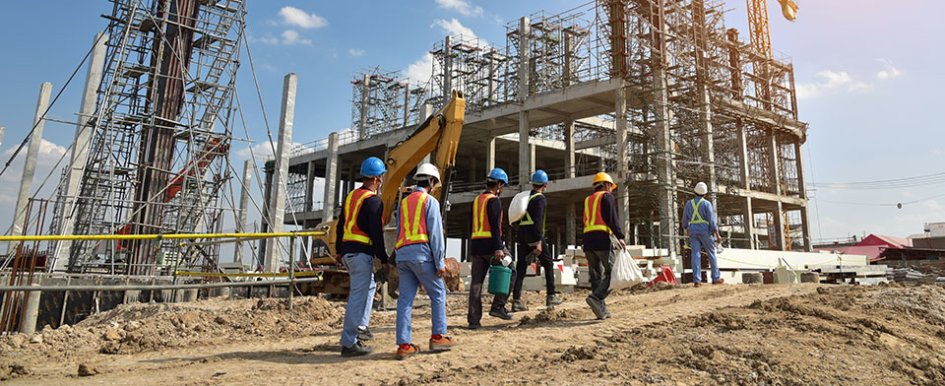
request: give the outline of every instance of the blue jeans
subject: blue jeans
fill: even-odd
[[[720,278],[720,273],[716,257],[715,244],[713,237],[709,234],[693,234],[691,232],[689,236],[691,245],[692,253],[691,258],[693,274],[693,283],[701,283],[701,256],[700,252],[704,248],[708,254],[711,271],[711,278],[712,282],[717,282]]]
[[[432,335],[445,334],[447,330],[446,313],[446,290],[444,280],[436,275],[436,269],[433,261],[397,261],[397,268],[400,274],[399,291],[399,296],[397,300],[396,339],[398,345],[412,343],[411,329],[413,304],[419,285],[423,286],[431,301],[432,327]]]
[[[358,326],[362,324],[366,326],[369,322],[376,286],[373,269],[373,256],[362,253],[344,254],[342,260],[349,273],[350,279],[350,289],[345,311],[341,341],[342,347],[350,347],[355,344],[357,340]]]

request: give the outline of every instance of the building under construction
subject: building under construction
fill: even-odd
[[[701,0],[598,0],[558,15],[539,13],[507,25],[505,46],[497,46],[460,36],[447,37],[432,48],[434,74],[428,84],[411,84],[396,74],[375,70],[353,77],[352,128],[293,150],[288,166],[285,223],[310,228],[337,215],[343,197],[355,187],[359,162],[369,156],[383,157],[389,148],[407,136],[431,112],[442,105],[453,88],[466,95],[467,110],[446,222],[448,237],[465,240],[469,233],[470,203],[482,188],[483,178],[491,167],[502,167],[510,173],[511,185],[503,199],[527,187],[527,178],[534,169],[544,169],[552,178],[546,193],[551,207],[547,224],[549,239],[558,247],[580,244],[582,200],[590,192],[593,173],[606,170],[617,179],[619,210],[629,241],[678,254],[682,207],[697,181],[706,181],[717,208],[725,245],[740,248],[808,251],[810,243],[801,156],[807,125],[798,120],[793,68],[789,60],[775,56],[771,47],[764,1],[748,1],[751,27],[749,43],[741,41],[738,30],[726,28],[722,3]],[[268,167],[267,187],[272,187],[272,167]]]

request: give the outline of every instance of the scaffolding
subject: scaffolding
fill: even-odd
[[[150,0],[111,0],[113,5],[106,31],[108,36],[104,76],[99,90],[87,160],[76,197],[69,197],[60,185],[50,233],[57,234],[68,228],[78,235],[105,234],[158,234],[215,232],[221,230],[223,213],[234,209],[224,206],[220,198],[222,188],[231,177],[229,170],[229,153],[234,112],[233,96],[245,15],[245,4],[240,0]],[[88,262],[102,259],[120,263],[118,273],[134,275],[157,274],[157,261],[165,256],[179,256],[188,265],[214,270],[219,251],[217,247],[197,245],[182,248],[169,240],[137,240],[110,242],[80,240],[69,245],[68,271],[81,273]],[[71,208],[71,213],[63,213],[64,208]]]

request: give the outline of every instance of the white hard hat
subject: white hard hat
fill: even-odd
[[[695,187],[694,190],[697,195],[704,195],[706,194],[708,190],[707,185],[703,182],[698,182]]]
[[[428,177],[433,177],[437,179],[437,182],[441,180],[440,172],[438,168],[434,165],[430,163],[423,163],[418,167],[416,172],[414,175],[414,180],[423,180]]]

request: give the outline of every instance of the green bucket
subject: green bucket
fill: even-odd
[[[489,270],[489,276],[488,293],[495,295],[508,295],[509,293],[512,269],[508,267],[500,265],[492,265]]]

